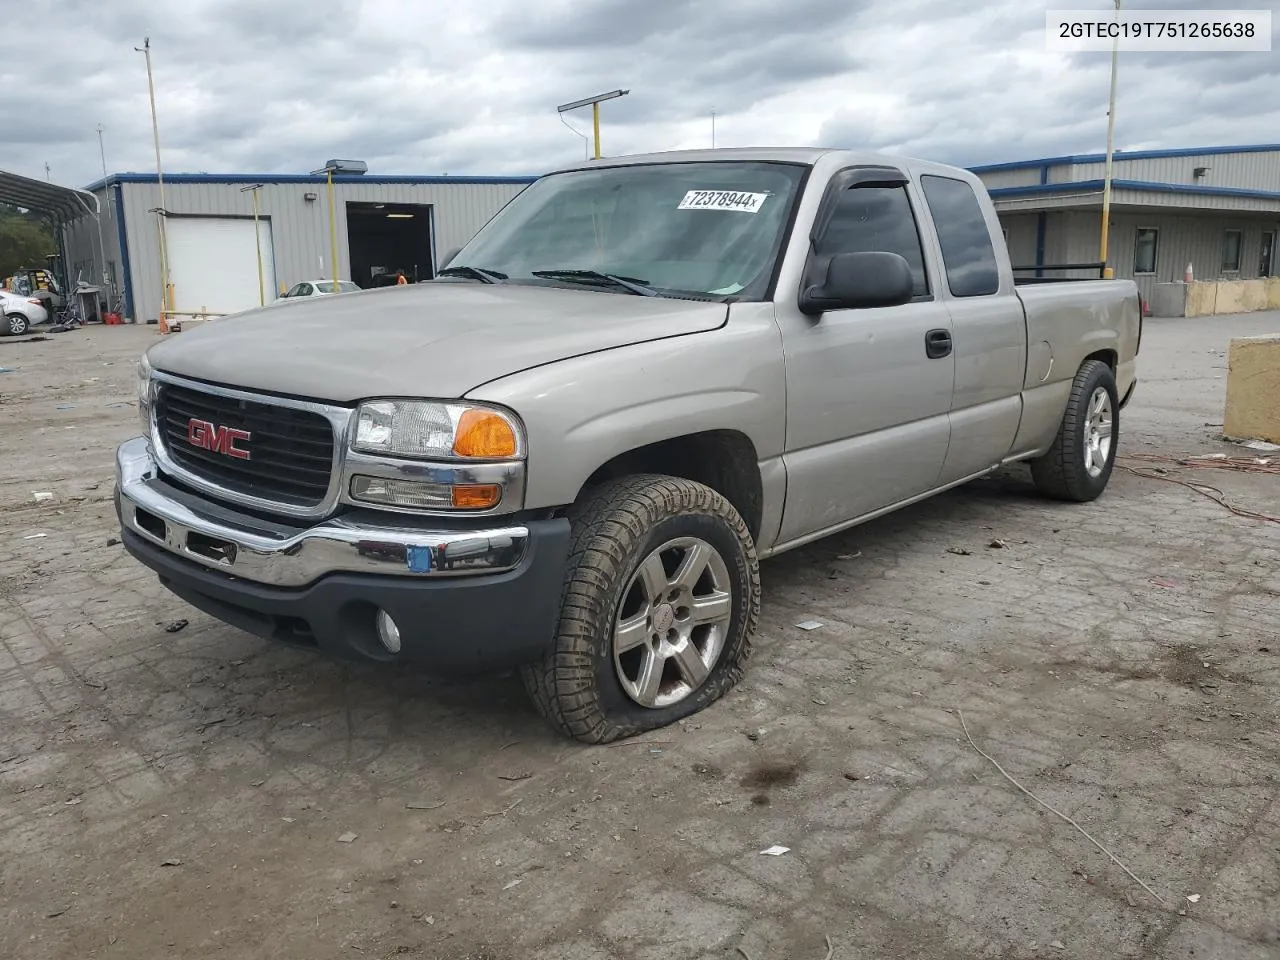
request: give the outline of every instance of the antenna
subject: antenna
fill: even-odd
[[[106,179],[108,175],[105,159],[105,153],[103,137],[104,127],[102,123],[97,123],[96,128],[99,142],[102,167],[103,178]]]

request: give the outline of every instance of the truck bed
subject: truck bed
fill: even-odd
[[[1098,352],[1112,350],[1118,342],[1126,355],[1114,357],[1119,391],[1123,397],[1131,382],[1134,356],[1123,350],[1124,345],[1137,345],[1140,336],[1141,310],[1138,289],[1131,280],[1088,280],[1024,286],[1017,290],[1025,312],[1028,349],[1027,386],[1070,379],[1086,357]],[[1044,344],[1048,344],[1047,359],[1053,361],[1049,371],[1035,369],[1035,359],[1046,352]]]

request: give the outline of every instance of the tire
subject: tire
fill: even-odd
[[[640,475],[614,480],[587,492],[570,511],[572,534],[557,634],[545,657],[520,671],[533,704],[552,727],[568,737],[587,743],[603,743],[668,725],[701,710],[730,690],[743,675],[759,616],[761,590],[758,559],[749,529],[734,508],[719,494],[703,484],[670,476]],[[693,565],[693,579],[678,588],[682,564]],[[631,629],[614,630],[621,619],[631,623]],[[694,602],[703,607],[699,618]],[[671,602],[673,588],[680,596]]]
[[[1056,499],[1073,502],[1090,502],[1100,496],[1106,487],[1113,470],[1120,432],[1120,409],[1114,375],[1110,367],[1102,361],[1092,360],[1084,363],[1074,379],[1063,419],[1053,445],[1045,455],[1030,463],[1034,483],[1041,493]]]
[[[30,326],[27,316],[15,313],[6,315],[4,325],[6,335],[21,336],[29,332]]]

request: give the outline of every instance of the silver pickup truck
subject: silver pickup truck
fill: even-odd
[[[1142,321],[1138,290],[1127,280],[1016,284],[995,211],[979,180],[953,166],[819,148],[671,153],[592,161],[542,177],[515,198],[428,283],[371,291],[221,319],[153,345],[138,370],[142,436],[119,447],[116,502],[126,548],[179,597],[223,621],[260,636],[365,660],[416,662],[441,672],[519,668],[535,706],[564,735],[596,743],[671,723],[714,702],[742,676],[760,610],[759,560],[848,528],[1019,460],[1028,462],[1035,485],[1049,497],[1085,503],[1102,494],[1114,465],[1120,411],[1133,392]]]

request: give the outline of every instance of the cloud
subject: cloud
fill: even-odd
[[[1044,10],[1064,6],[1110,10],[1109,0],[959,3],[948,0],[495,0],[480,5],[434,0],[188,0],[167,9],[151,0],[45,0],[28,5],[44,36],[58,37],[57,53],[0,57],[0,168],[42,177],[46,161],[56,181],[80,186],[102,175],[95,125],[102,124],[108,170],[152,170],[154,161],[142,39],[151,36],[163,157],[166,171],[306,172],[334,156],[365,159],[374,173],[532,174],[582,158],[585,143],[563,125],[588,133],[590,110],[560,118],[555,105],[619,87],[631,94],[602,106],[602,143],[609,154],[709,146],[714,112],[717,146],[844,144],[966,164],[1100,150],[1105,143],[1109,58],[1105,53],[1062,55],[1045,51]],[[1125,54],[1121,58],[1116,140],[1119,147],[1187,146],[1273,139],[1280,126],[1280,60],[1273,54]],[[1130,4],[1162,9],[1207,7],[1203,0],[1136,0]]]

